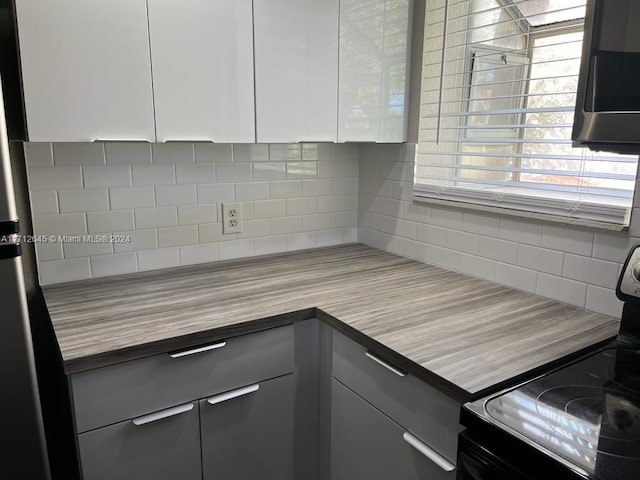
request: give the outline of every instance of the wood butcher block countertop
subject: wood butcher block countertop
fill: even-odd
[[[68,374],[200,344],[214,340],[316,317],[354,338],[395,364],[438,385],[447,392],[462,399],[468,399],[551,362],[614,337],[620,324],[617,319],[582,310],[541,297],[414,261],[362,245],[356,244],[112,277],[44,287],[43,291],[65,365]]]

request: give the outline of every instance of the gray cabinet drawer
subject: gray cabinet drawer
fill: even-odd
[[[456,463],[457,437],[460,430],[459,419],[460,403],[408,373],[402,376],[381,364],[375,356],[370,354],[365,347],[335,331],[333,331],[333,376],[343,383],[385,414],[409,430],[450,461]]]
[[[127,421],[78,435],[79,449],[84,480],[201,480],[201,456],[198,403],[194,402],[183,406],[177,410],[172,409],[161,412],[150,418],[141,418],[144,423]]]
[[[334,379],[332,387],[332,409],[331,480],[387,480],[391,479],[412,480],[454,480],[456,472],[449,465],[446,470],[426,456],[424,447],[418,443],[411,444],[409,434],[400,426]]]
[[[292,372],[294,367],[293,334],[293,324],[210,344],[220,347],[186,355],[180,353],[190,353],[194,350],[186,349],[176,355],[164,354],[72,375],[71,381],[77,432],[83,432],[136,417],[249,384]]]
[[[295,391],[294,374],[285,376],[251,385],[200,401],[203,475],[203,480],[231,479],[236,480],[294,480],[294,395]]]

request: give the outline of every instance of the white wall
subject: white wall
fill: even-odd
[[[25,147],[35,236],[124,234],[130,236],[131,243],[36,243],[36,249],[41,285],[198,263],[352,242],[357,240],[358,178],[358,146],[321,144],[236,145],[179,143],[167,144],[121,143],[26,143]],[[244,227],[241,234],[222,235],[220,202],[242,202]]]
[[[558,223],[527,221],[518,217],[497,215],[412,202],[412,194],[415,145],[361,145],[360,155],[359,241],[368,245],[448,269],[490,280],[604,314],[620,317],[622,304],[615,296],[614,290],[621,264],[625,259],[630,245],[640,240],[640,215],[635,208],[629,232],[614,233],[601,230],[578,228]]]

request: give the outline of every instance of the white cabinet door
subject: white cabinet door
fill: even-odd
[[[155,135],[146,0],[18,0],[17,5],[18,28],[28,131],[30,141],[92,141],[98,139],[142,140],[155,141]]]
[[[220,142],[255,142],[252,4],[251,0],[148,0],[149,12],[149,23],[157,135],[159,141],[184,140],[202,140]]]
[[[337,141],[338,35],[338,19],[339,11],[338,0],[254,0],[257,142]]]
[[[338,141],[402,142],[406,140],[410,51],[412,0],[340,0],[340,47],[339,130]]]

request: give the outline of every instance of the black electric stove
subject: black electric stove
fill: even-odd
[[[631,250],[618,284],[617,294],[625,303],[618,339],[605,348],[521,385],[465,405],[462,414],[462,422],[468,429],[460,435],[458,466],[458,480],[577,479],[602,480],[639,480],[640,474],[640,243]]]

